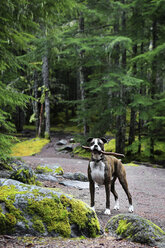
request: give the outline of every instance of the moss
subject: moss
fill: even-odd
[[[64,169],[63,171],[62,167],[59,167],[55,169],[55,173],[59,175],[63,175],[64,173]]]
[[[125,166],[129,166],[138,167],[139,165],[132,162],[130,163],[124,164]]]
[[[12,171],[13,170],[12,166],[4,162],[0,161],[0,169],[3,169],[4,171],[4,169]]]
[[[34,184],[34,185],[37,184],[36,178],[37,178],[33,172],[32,169],[28,168],[30,167],[24,166],[19,167],[16,171],[15,170],[11,176],[11,179],[17,180],[24,183],[31,185]]]
[[[56,196],[54,199],[44,198],[43,200],[39,201],[35,201],[35,199],[29,199],[28,202],[28,207],[27,211],[32,215],[35,215],[37,219],[34,222],[39,221],[41,225],[41,218],[46,225],[48,232],[54,232],[65,237],[69,237],[71,233],[71,230],[68,217],[68,212],[61,202],[59,200]],[[42,232],[43,230],[42,225],[38,226],[36,231]]]
[[[43,183],[37,180],[36,182],[35,180],[35,185],[41,187],[43,186]]]
[[[2,186],[0,189],[0,202],[5,204],[5,210],[8,211],[4,214],[3,215],[1,207],[0,209],[0,234],[11,233],[14,231],[14,228],[17,222],[17,221],[21,220],[25,222],[23,223],[26,223],[26,221],[22,214],[22,212],[18,209],[14,207],[13,203],[15,199],[15,195],[20,192],[17,191],[19,190],[16,190],[15,186],[11,185],[12,186]],[[25,193],[24,191],[23,193]]]
[[[95,218],[91,218],[91,220],[88,224],[90,228],[91,236],[91,237],[95,238],[98,234],[98,231],[100,231],[100,225],[98,219],[97,220],[95,215]]]
[[[72,199],[68,196],[61,195],[61,197],[57,196],[54,192],[50,192],[50,197],[52,198],[46,197],[47,193],[41,193],[38,188],[31,191],[31,186],[26,186],[25,190],[21,191],[17,190],[15,186],[11,185],[12,186],[2,186],[0,189],[0,201],[3,207],[3,210],[0,206],[0,234],[13,234],[15,226],[19,221],[24,222],[25,228],[29,229],[33,228],[35,233],[43,234],[48,232],[51,236],[58,235],[65,237],[70,237],[73,232],[72,227],[77,229],[80,236],[82,235],[91,237],[95,237],[99,234],[100,228],[99,223],[96,215],[86,204],[79,200]],[[22,194],[27,202],[27,205],[23,213],[18,207],[18,209],[14,206],[16,194]],[[24,216],[30,216],[30,222],[26,220]],[[31,193],[31,198],[25,195]]]
[[[39,166],[41,165],[37,166],[36,171],[39,173],[54,173],[59,175],[63,175],[64,173],[64,172],[61,166],[57,167],[59,168],[52,169],[47,166]]]
[[[36,170],[39,174],[40,172],[45,173],[49,173],[53,172],[53,169],[51,169],[46,166],[40,166],[40,165],[36,167]]]
[[[120,220],[118,224],[118,229],[117,227],[116,233],[119,235],[121,235],[126,232],[131,225],[131,223],[127,223],[127,220]]]
[[[71,223],[75,223],[78,225],[79,229],[84,229],[87,227],[89,230],[91,238],[92,237],[96,237],[100,230],[100,225],[95,213],[93,211],[91,214],[91,211],[84,202],[83,202],[79,200],[71,200],[64,196],[61,196],[61,200],[65,207],[69,209],[71,209],[71,211],[69,211],[69,218]],[[94,214],[94,216],[93,217],[90,215]]]
[[[35,138],[33,139],[32,139],[22,142],[15,144],[12,148],[12,154],[10,155],[15,156],[30,156],[40,152],[43,147],[51,141],[49,139],[45,139]]]
[[[156,242],[160,242],[164,240],[165,238],[165,232],[159,227],[150,221],[139,216],[136,215],[120,214],[111,218],[106,227],[106,231],[110,232],[110,235],[116,235],[120,237],[125,238],[134,242],[137,242],[152,245],[156,245]]]
[[[164,235],[165,235],[165,232],[158,226],[152,222],[146,219],[145,219],[148,224],[148,225],[153,227],[155,232],[154,233],[154,234],[159,236]]]
[[[32,220],[33,224],[32,226],[34,229],[35,230],[38,232],[43,233],[45,232],[45,227],[42,220],[40,218],[39,220],[37,216],[34,216]]]

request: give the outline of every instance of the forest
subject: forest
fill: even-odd
[[[75,130],[80,135],[76,138],[84,144],[88,137],[115,137],[115,152],[123,153],[132,159],[147,160],[152,162],[163,163],[165,156],[164,152],[165,144],[165,117],[164,113],[165,103],[165,0],[37,0],[33,1],[27,0],[0,0],[0,7],[0,147],[0,159],[4,160],[10,157],[11,146],[14,142],[15,134],[23,131],[26,126],[33,125],[36,131],[36,136],[51,138],[51,129],[58,130],[67,126]]]

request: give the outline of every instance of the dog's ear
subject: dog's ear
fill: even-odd
[[[89,138],[88,138],[87,142],[91,142],[93,138],[91,137]]]
[[[104,137],[102,138],[100,139],[105,143],[107,143],[107,141]]]

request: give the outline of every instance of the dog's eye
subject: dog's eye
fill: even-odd
[[[94,145],[94,142],[91,142],[91,145]]]
[[[102,143],[101,142],[98,143],[101,147]]]

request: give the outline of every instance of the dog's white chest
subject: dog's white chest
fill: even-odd
[[[104,184],[105,174],[105,164],[101,161],[97,162],[97,163],[92,161],[90,162],[91,176],[93,180],[94,181],[98,184],[100,185]]]

